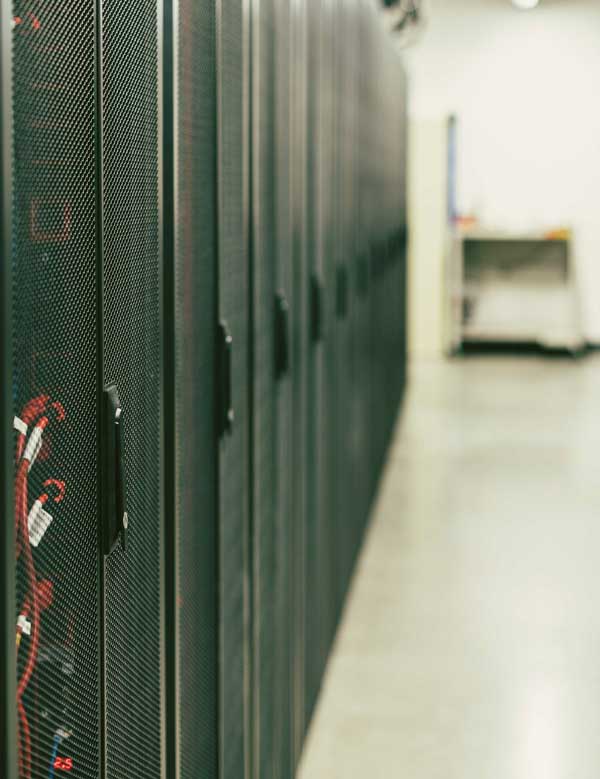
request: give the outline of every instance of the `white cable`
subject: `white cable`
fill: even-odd
[[[28,526],[30,542],[31,546],[37,547],[43,538],[48,528],[54,519],[49,513],[44,510],[42,502],[38,499],[34,503],[28,515]]]
[[[30,470],[33,465],[42,447],[42,443],[43,431],[41,427],[35,427],[27,443],[23,456],[23,458],[30,462]]]
[[[16,431],[23,435],[27,435],[28,427],[26,423],[21,419],[17,416],[15,416],[13,422],[13,426]]]

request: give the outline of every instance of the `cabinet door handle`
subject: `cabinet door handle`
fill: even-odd
[[[103,449],[103,498],[104,554],[109,555],[114,549],[120,537],[123,551],[126,547],[128,524],[126,480],[124,434],[124,415],[116,384],[112,384],[104,388],[104,439],[102,443]]]
[[[274,324],[275,346],[275,373],[277,380],[289,372],[290,367],[289,322],[289,305],[283,292],[279,291],[275,297],[275,320]]]
[[[233,406],[232,370],[233,356],[233,338],[229,330],[227,323],[223,321],[219,323],[218,334],[219,334],[218,353],[219,364],[217,373],[219,378],[218,395],[220,406],[220,436],[231,434],[235,418],[235,412]]]

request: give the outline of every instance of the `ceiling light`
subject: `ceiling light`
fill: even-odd
[[[512,0],[513,5],[517,8],[523,10],[531,10],[539,5],[539,0]]]

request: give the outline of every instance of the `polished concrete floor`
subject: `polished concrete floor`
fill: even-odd
[[[354,584],[309,739],[300,779],[597,779],[600,775],[600,359],[475,357],[416,367]]]

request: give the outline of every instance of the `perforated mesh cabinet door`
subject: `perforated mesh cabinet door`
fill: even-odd
[[[353,459],[352,476],[355,487],[355,502],[353,522],[353,541],[356,557],[368,513],[368,470],[365,466],[365,455],[369,450],[369,431],[368,408],[365,402],[366,391],[365,382],[366,374],[364,359],[366,350],[364,334],[368,327],[368,309],[366,303],[366,257],[369,249],[366,235],[363,192],[363,134],[365,111],[364,71],[368,69],[368,38],[365,40],[364,17],[367,9],[359,4],[356,10],[355,39],[362,50],[355,69],[355,132],[354,175],[355,197],[354,201],[355,223],[355,248],[351,262],[350,277],[350,289],[353,302],[352,311],[352,384],[353,390],[352,413],[352,450]]]
[[[306,136],[308,141],[305,155],[307,204],[305,217],[306,227],[306,270],[309,280],[308,300],[309,328],[306,367],[307,396],[306,401],[306,422],[307,426],[306,449],[306,510],[304,570],[305,596],[303,639],[305,694],[305,721],[308,722],[314,699],[315,677],[318,672],[315,666],[318,653],[318,605],[316,607],[319,577],[317,533],[318,523],[317,471],[320,465],[316,443],[317,416],[319,412],[317,390],[317,375],[318,365],[314,348],[316,342],[311,331],[310,317],[312,298],[317,292],[313,285],[320,277],[317,273],[318,252],[317,237],[318,214],[320,197],[318,185],[318,148],[320,141],[317,115],[320,90],[319,69],[320,62],[318,5],[308,2],[306,6],[307,24],[306,55],[306,72],[307,82],[310,86],[306,93]]]
[[[307,351],[307,484],[305,573],[306,593],[304,641],[305,673],[305,714],[308,727],[320,687],[326,654],[329,613],[327,594],[329,546],[326,503],[329,475],[328,420],[326,398],[326,380],[325,343],[329,334],[325,324],[325,273],[332,225],[331,168],[332,121],[331,22],[330,7],[315,0],[307,2],[307,116],[306,177],[307,207],[306,220],[307,270],[310,282],[308,308],[309,345]]]
[[[288,590],[281,578],[280,559],[278,555],[277,501],[280,472],[277,467],[276,451],[278,382],[289,384],[283,376],[276,376],[275,351],[275,326],[277,211],[276,170],[277,150],[276,119],[276,4],[272,2],[257,2],[252,4],[251,159],[252,181],[252,268],[253,354],[252,377],[253,406],[252,423],[253,443],[252,504],[253,526],[253,736],[253,775],[279,777],[281,773],[278,749],[287,714],[278,708],[277,692],[286,667],[279,631],[283,615],[280,598]]]
[[[253,215],[254,453],[254,544],[255,776],[289,777],[293,770],[292,718],[294,689],[292,647],[294,603],[293,598],[296,570],[293,554],[295,512],[294,507],[293,479],[295,434],[293,420],[293,401],[296,378],[295,343],[297,312],[294,285],[292,247],[292,180],[293,170],[291,64],[292,21],[289,2],[253,3],[252,138]]]
[[[277,577],[275,582],[277,627],[275,638],[276,664],[276,689],[275,728],[273,750],[281,778],[289,777],[293,764],[293,739],[292,716],[293,711],[292,638],[293,587],[295,571],[293,561],[293,524],[295,520],[294,507],[292,450],[294,445],[293,416],[293,387],[296,380],[296,365],[291,361],[287,375],[279,377],[276,387],[276,462],[277,472],[276,505],[276,543]],[[283,292],[289,305],[289,324],[296,315],[292,270],[292,141],[291,129],[293,93],[291,89],[291,3],[287,2],[275,2],[275,112],[276,134],[275,188],[276,216],[275,283],[277,290]],[[288,349],[293,350],[293,342],[288,340]]]
[[[16,594],[11,633],[19,615],[17,679],[19,775],[45,779],[56,767],[67,766],[78,776],[96,779],[100,764],[100,630],[96,419],[97,359],[97,297],[96,228],[94,4],[91,0],[73,2],[67,15],[51,0],[13,3],[13,177],[13,410],[29,426],[26,435],[17,435],[18,459],[14,511],[18,521]],[[36,458],[23,444],[35,427],[44,428],[44,443],[29,473],[25,462]],[[28,515],[40,497],[48,514],[38,513],[37,532],[27,532]],[[3,15],[3,28],[11,16]]]
[[[174,373],[175,447],[174,456],[175,514],[175,599],[171,606],[175,614],[174,633],[166,638],[175,654],[171,687],[175,693],[168,721],[174,734],[175,762],[168,767],[181,779],[215,779],[218,775],[218,747],[217,508],[216,409],[215,394],[215,324],[217,319],[216,196],[216,20],[213,0],[179,0],[175,4],[173,62],[165,71],[165,88],[170,70],[174,77],[174,130],[176,141],[174,211]]]
[[[337,590],[337,614],[340,615],[347,586],[352,550],[352,521],[354,501],[354,486],[352,479],[351,430],[351,321],[350,272],[354,248],[354,183],[353,179],[354,143],[354,82],[356,49],[354,31],[355,15],[355,2],[341,3],[338,9],[336,61],[338,83],[336,173],[336,290],[336,443],[337,459],[336,486],[337,494],[334,517],[337,554],[336,572]]]
[[[117,386],[123,410],[128,519],[127,544],[125,551],[119,544],[106,559],[104,583],[105,609],[106,771],[110,779],[161,776],[163,735],[162,723],[161,590],[162,560],[162,437],[161,283],[162,265],[159,216],[160,166],[159,154],[158,55],[158,8],[155,0],[103,0],[101,21],[102,43],[102,161],[103,383]]]
[[[225,779],[238,779],[249,775],[250,765],[249,723],[250,719],[249,595],[249,385],[248,366],[249,286],[247,236],[247,149],[248,29],[243,0],[221,0],[217,5],[218,144],[219,300],[219,319],[225,323],[232,338],[231,392],[235,419],[231,430],[221,441],[219,468],[220,554],[219,564],[220,642],[220,698],[221,776]]]
[[[291,213],[293,301],[292,351],[293,393],[292,425],[293,521],[291,566],[294,578],[292,597],[293,715],[293,751],[294,771],[299,760],[305,731],[305,587],[307,472],[307,365],[310,330],[308,324],[309,276],[307,269],[306,215],[307,211],[306,185],[307,125],[307,14],[304,0],[291,3],[291,33],[290,40],[291,62],[291,153],[292,187]]]
[[[351,258],[349,288],[352,299],[351,336],[352,346],[351,380],[352,392],[351,410],[352,428],[352,479],[355,486],[354,499],[354,515],[352,519],[352,542],[355,554],[359,547],[361,535],[368,512],[368,465],[370,423],[368,417],[368,406],[366,402],[368,373],[365,364],[366,350],[365,335],[368,331],[367,283],[366,285],[368,247],[366,210],[369,206],[364,196],[364,164],[365,146],[364,129],[368,114],[365,84],[369,66],[369,41],[368,32],[365,28],[365,15],[370,11],[366,5],[359,5],[356,10],[355,39],[360,49],[360,56],[355,73],[355,144],[354,148],[355,224],[355,249]]]
[[[337,51],[339,30],[337,21],[339,0],[332,0],[327,4],[328,22],[323,28],[326,38],[324,45],[327,53],[323,58],[323,101],[329,105],[324,112],[324,133],[329,136],[329,143],[325,150],[326,187],[323,191],[323,225],[324,239],[323,272],[325,294],[324,299],[324,345],[325,371],[323,392],[326,411],[326,420],[322,433],[322,444],[326,461],[323,502],[323,589],[322,598],[326,607],[324,613],[324,653],[328,654],[334,638],[337,625],[338,605],[338,579],[337,562],[338,558],[337,519],[337,466],[340,455],[337,446],[336,432],[337,428],[337,351],[338,347],[336,282],[337,278],[337,189],[339,140],[339,74],[337,64],[338,56]]]
[[[323,4],[318,26],[321,34],[319,65],[320,71],[318,109],[319,132],[317,172],[319,183],[317,250],[316,268],[320,268],[323,282],[322,317],[322,370],[318,389],[321,420],[316,426],[316,446],[315,461],[320,463],[318,477],[320,481],[318,517],[318,550],[320,577],[318,588],[319,613],[320,673],[323,672],[333,635],[335,620],[333,596],[335,569],[334,563],[335,541],[333,534],[336,454],[334,437],[335,401],[334,395],[335,383],[335,206],[334,172],[336,85],[335,60],[335,7],[333,3]]]
[[[373,112],[373,81],[377,76],[374,64],[374,49],[377,44],[374,34],[373,15],[364,4],[361,9],[360,20],[361,48],[362,52],[359,85],[358,147],[359,151],[359,191],[357,207],[360,228],[359,251],[357,274],[357,306],[360,312],[359,339],[358,377],[361,399],[361,437],[364,460],[360,487],[362,495],[360,510],[366,521],[370,507],[374,481],[373,448],[373,420],[371,402],[371,393],[373,380],[371,366],[371,312],[373,285],[371,275],[375,217],[379,204],[376,194],[373,168],[374,152],[372,140]]]

